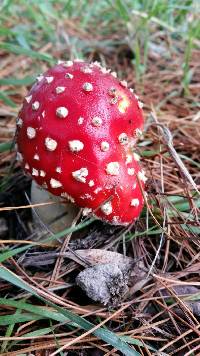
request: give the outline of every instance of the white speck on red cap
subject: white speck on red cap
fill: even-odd
[[[133,185],[132,189],[135,190],[137,185],[135,181],[135,183]]]
[[[134,91],[134,90],[135,89],[131,88],[129,89],[132,94]]]
[[[61,64],[65,67],[69,67],[73,66],[73,62],[69,60],[67,61],[65,61]]]
[[[78,125],[82,125],[84,121],[84,118],[83,117],[79,117],[78,121]]]
[[[95,184],[93,180],[90,180],[88,184],[90,187],[94,186],[94,184]]]
[[[41,177],[45,177],[46,175],[45,171],[44,170],[40,170],[40,175]]]
[[[115,87],[111,87],[108,91],[108,94],[113,97],[117,96],[116,95],[117,90],[116,89]]]
[[[91,92],[93,89],[93,85],[91,83],[87,82],[83,84],[83,90],[87,92]]]
[[[140,156],[135,152],[134,151],[133,156],[135,160],[136,161],[140,161]]]
[[[19,161],[23,161],[23,157],[21,153],[19,152],[17,152],[16,160]]]
[[[135,198],[136,199],[132,199],[130,205],[134,207],[138,207],[139,205],[139,199]]]
[[[55,188],[59,188],[62,187],[62,183],[59,181],[53,178],[52,179],[51,177],[50,182],[51,187],[57,189]]]
[[[38,154],[35,154],[33,158],[33,159],[38,160],[40,159]]]
[[[80,63],[84,62],[84,60],[80,58],[77,58],[73,60],[75,61],[73,62]]]
[[[61,173],[62,172],[61,167],[56,167],[55,171],[58,173]]]
[[[82,150],[83,150],[84,146],[84,145],[81,141],[77,140],[73,140],[68,142],[69,146],[71,152],[78,152]]]
[[[138,178],[145,183],[148,179],[145,175],[145,174],[144,170],[140,171],[138,173]]]
[[[74,76],[70,73],[66,73],[65,76],[65,78],[69,79],[73,79]]]
[[[128,137],[126,133],[122,133],[118,136],[118,140],[121,145],[125,145],[128,144]]]
[[[117,78],[117,73],[113,71],[112,73],[111,71],[111,75],[115,78]]]
[[[97,187],[94,191],[95,194],[98,194],[101,190],[102,192],[102,188],[101,187]]]
[[[32,99],[32,95],[28,95],[30,96],[26,96],[25,99],[27,103],[31,103],[30,102]]]
[[[68,114],[68,109],[65,107],[59,107],[56,109],[56,113],[57,117],[62,118],[66,118]]]
[[[75,201],[74,198],[69,195],[68,193],[64,192],[62,192],[61,195],[61,197],[63,197],[67,199],[72,203],[76,202]]]
[[[32,139],[35,138],[36,134],[36,130],[32,127],[27,127],[27,134],[28,138]]]
[[[119,175],[119,169],[120,167],[118,162],[111,162],[107,164],[106,169],[106,173],[109,175],[115,175],[113,176]]]
[[[133,176],[135,173],[135,169],[133,168],[128,168],[128,175]]]
[[[105,152],[108,151],[110,146],[108,142],[104,141],[102,142],[101,143],[101,151]]]
[[[39,171],[37,169],[33,168],[32,171],[32,176],[39,176]]]
[[[82,199],[88,199],[93,200],[92,197],[92,195],[88,193],[85,194],[79,197]]]
[[[54,151],[56,149],[57,145],[57,143],[54,139],[47,137],[45,140],[45,145],[47,149],[47,150],[52,151]]]
[[[38,101],[35,101],[32,105],[32,109],[34,110],[38,110],[40,105]]]
[[[141,137],[142,135],[142,130],[138,128],[135,130],[136,137]]]
[[[54,77],[52,76],[49,76],[45,77],[45,78],[48,84],[50,84],[54,79]]]
[[[103,204],[102,204],[100,208],[102,212],[106,215],[110,215],[112,212],[112,205],[110,201],[108,202],[107,202]]]
[[[125,163],[128,164],[132,162],[132,158],[133,158],[131,154],[126,154],[126,159]]]
[[[88,216],[92,211],[92,209],[90,208],[84,208],[82,211],[82,215],[84,216]]]
[[[21,118],[17,118],[16,121],[16,125],[20,127],[22,127],[23,123],[23,120]]]
[[[93,126],[98,127],[100,127],[102,124],[102,119],[100,117],[96,116],[94,118],[93,116],[92,122]]]
[[[56,90],[56,94],[59,94],[64,92],[65,91],[65,87],[61,86],[57,86],[59,87],[56,87],[55,92]]]
[[[84,183],[86,183],[86,178],[84,178],[88,176],[88,169],[86,168],[82,168],[78,170],[73,172],[72,173],[73,178],[78,181]]]
[[[39,82],[45,77],[41,74],[36,77],[37,82]]]
[[[45,115],[45,111],[42,112],[42,116],[44,119]]]
[[[112,220],[114,224],[119,224],[119,220],[120,220],[119,216],[113,216],[113,219]]]
[[[92,69],[88,67],[84,67],[80,69],[81,71],[82,72],[86,74],[88,74],[92,73]]]
[[[120,81],[120,83],[123,87],[127,87],[127,83],[124,79],[123,81]]]
[[[30,167],[28,163],[25,164],[25,169],[28,169],[26,170],[30,169]]]
[[[138,105],[140,109],[142,109],[144,105],[143,102],[139,101],[138,100]]]

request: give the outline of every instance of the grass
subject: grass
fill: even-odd
[[[3,0],[0,5],[0,104],[0,221],[7,221],[6,237],[0,232],[0,291],[0,354],[9,356],[47,351],[49,355],[69,353],[69,355],[87,355],[96,350],[101,355],[116,355],[120,353],[127,355],[174,354],[195,355],[199,350],[199,291],[199,197],[191,183],[191,177],[199,190],[199,73],[200,29],[198,0],[161,0],[145,1],[141,0],[73,1],[19,1]],[[41,241],[35,241],[36,231],[29,212],[33,207],[27,204],[24,193],[29,193],[30,181],[24,177],[15,156],[13,141],[15,130],[15,120],[23,98],[35,77],[61,58],[66,59],[75,57],[98,60],[115,70],[133,86],[143,99],[146,122],[144,136],[139,142],[138,149],[148,173],[148,199],[138,222],[131,228],[109,228],[93,219],[87,220],[55,234],[46,234]],[[61,252],[71,235],[81,240],[70,240],[68,248],[76,252],[83,241],[89,241],[89,249],[106,249],[126,254],[135,260],[128,294],[117,306],[108,308],[92,301],[80,292],[75,285],[75,277],[82,267],[79,263],[67,259],[67,263],[25,268],[22,262],[29,256],[33,259],[46,251],[51,255],[54,251]],[[169,128],[173,136],[173,144],[187,171],[182,171],[176,156],[171,155],[170,146],[156,124],[156,120]],[[185,285],[190,287],[186,297]],[[176,287],[182,287],[181,294]]]

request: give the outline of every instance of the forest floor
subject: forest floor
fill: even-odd
[[[200,224],[199,220],[200,160],[200,30],[198,1],[133,1],[103,1],[99,3],[88,1],[27,2],[3,1],[0,7],[0,34],[2,38],[0,45],[0,272],[0,354],[9,356],[20,355],[108,355],[200,355]],[[133,87],[144,103],[145,129],[138,145],[142,163],[148,177],[147,186],[147,199],[141,216],[133,226],[123,227],[112,226],[96,220],[78,218],[75,225],[53,234],[50,226],[42,227],[30,198],[31,179],[24,175],[14,149],[16,118],[24,97],[37,75],[61,59],[71,59],[81,57],[88,61],[96,60],[116,72],[120,78],[127,80],[129,87]],[[103,301],[88,295],[77,284],[77,276],[89,266],[100,276],[105,264],[112,272],[108,283],[102,282],[102,289],[106,287],[107,299]]]

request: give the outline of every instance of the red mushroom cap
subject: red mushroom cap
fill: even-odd
[[[86,208],[85,212],[92,212],[100,218],[114,224],[128,224],[138,217],[143,206],[143,196],[141,190],[144,186],[146,178],[138,163],[139,157],[135,152],[135,142],[143,127],[143,117],[140,103],[132,90],[127,89],[127,82],[116,79],[116,73],[111,73],[96,62],[91,64],[75,60],[63,62],[48,70],[44,75],[40,75],[25,99],[17,121],[18,133],[17,140],[19,151],[22,155],[24,169],[41,185],[53,194],[68,198],[81,207]]]

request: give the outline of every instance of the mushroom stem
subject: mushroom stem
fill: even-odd
[[[79,212],[79,208],[73,204],[67,201],[63,204],[63,198],[54,195],[47,191],[43,189],[34,181],[32,181],[31,192],[31,200],[32,204],[51,202],[56,204],[42,206],[34,208],[33,213],[33,220],[36,226],[40,228],[44,232],[51,231],[49,232],[55,233],[59,232],[71,226],[72,222]]]

